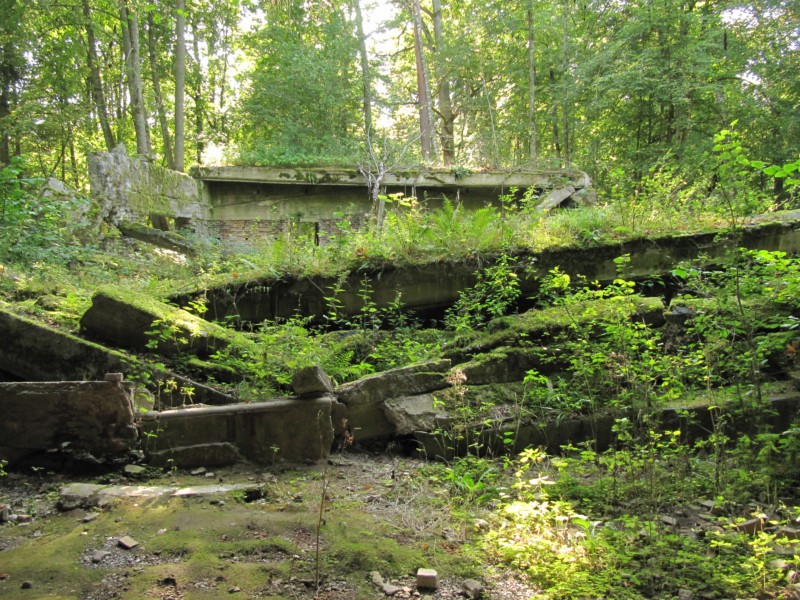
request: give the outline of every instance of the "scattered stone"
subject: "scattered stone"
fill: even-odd
[[[784,538],[792,540],[800,539],[800,529],[789,527],[781,527],[776,533],[777,538]]]
[[[714,515],[710,513],[700,513],[696,516],[701,519],[705,521],[712,522],[716,520]]]
[[[88,523],[93,521],[97,519],[100,513],[90,512],[85,515],[84,516],[82,520],[83,523]]]
[[[665,516],[660,517],[661,522],[666,525],[670,527],[674,527],[678,525],[678,522],[676,518],[669,516]]]
[[[21,589],[32,589],[33,587],[33,583],[30,581],[24,581],[21,585]]]
[[[433,590],[438,587],[438,575],[436,570],[425,568],[419,568],[416,575],[417,588]]]
[[[167,531],[167,529],[166,528],[162,528],[157,531],[157,535],[162,535],[166,533]]]
[[[112,554],[109,551],[99,550],[92,554],[91,561],[96,564],[102,562],[106,558]]]
[[[241,588],[240,588],[237,586],[232,586],[228,591],[229,594],[232,594],[241,592]]]
[[[445,528],[442,533],[442,537],[446,541],[450,543],[456,543],[460,541],[457,535],[453,530],[449,528]]]
[[[136,477],[137,476],[142,476],[147,472],[147,468],[141,465],[127,464],[124,468],[124,473],[127,475]]]
[[[334,391],[334,386],[330,378],[320,366],[311,366],[302,369],[294,373],[292,377],[292,387],[295,394],[299,397],[306,398],[317,397],[326,394],[332,394]]]
[[[678,600],[694,600],[695,597],[693,592],[690,590],[684,589],[680,589],[678,593]]]
[[[0,523],[5,523],[9,521],[9,508],[7,505],[3,505],[1,506],[0,507]]]
[[[224,500],[218,499],[212,499],[208,502],[212,505],[221,506],[225,506],[225,504]]]
[[[700,506],[713,515],[718,516],[722,513],[722,509],[716,505],[715,501],[711,500],[703,500],[699,502]]]
[[[214,478],[215,476],[216,475],[212,472],[206,472],[204,476],[206,477],[204,478]]]
[[[25,523],[29,523],[32,521],[33,517],[30,515],[22,513],[21,513],[17,515],[11,515],[15,517],[14,521],[21,524]]]
[[[373,571],[368,574],[370,579],[373,584],[379,587],[384,584],[384,579],[380,573],[376,571]]]
[[[476,600],[482,597],[485,590],[484,586],[479,582],[475,580],[471,579],[466,579],[462,584],[462,592],[465,596],[471,600]]]
[[[764,524],[763,520],[759,518],[755,518],[743,522],[736,525],[735,529],[741,532],[745,533],[749,535],[754,535],[758,532],[763,530]]]
[[[118,545],[124,549],[129,550],[134,548],[140,544],[136,540],[129,536],[124,536],[118,539]]]
[[[190,471],[190,475],[197,476],[202,475],[206,473],[206,468],[204,467],[200,467]]]
[[[490,524],[489,523],[489,522],[483,519],[478,518],[474,520],[474,526],[476,530],[480,531],[489,529]]]
[[[388,596],[393,596],[402,590],[402,588],[388,583],[383,583],[381,586],[383,593]]]

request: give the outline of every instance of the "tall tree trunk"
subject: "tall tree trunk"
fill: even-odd
[[[186,53],[185,32],[185,0],[176,0],[176,33],[177,39],[175,53],[175,159],[175,169],[180,172],[184,171],[185,137],[185,79],[186,75],[185,60]]]
[[[115,141],[108,117],[106,101],[102,83],[97,53],[96,42],[89,0],[82,0],[82,8],[84,20],[84,25],[87,37],[87,64],[89,71],[92,96],[103,135],[106,148],[109,152],[114,149]]]
[[[419,114],[420,118],[420,138],[422,157],[423,161],[429,162],[432,157],[433,124],[430,97],[429,79],[422,38],[422,21],[420,4],[419,0],[413,0],[414,36],[414,44],[416,63]]]
[[[9,164],[11,157],[10,141],[11,139],[9,129],[4,122],[11,113],[11,104],[12,84],[15,68],[5,61],[0,66],[0,77],[2,77],[2,86],[0,86],[0,166]],[[8,54],[4,49],[3,56],[7,58]]]
[[[569,166],[571,158],[570,153],[569,103],[570,91],[568,87],[569,83],[569,79],[568,75],[569,71],[568,38],[568,0],[563,0],[563,20],[562,43],[562,114],[563,119],[564,153],[564,166]]]
[[[122,23],[123,48],[126,59],[126,66],[131,106],[137,145],[137,153],[141,156],[149,156],[151,151],[142,91],[141,68],[139,53],[139,42],[138,19],[135,11],[130,10],[127,0],[119,0],[120,12]]]
[[[558,103],[554,102],[552,106],[552,115],[551,122],[552,120],[553,137],[556,155],[560,162],[562,158],[562,153],[561,144],[559,136],[559,126]],[[555,76],[553,68],[550,68],[549,73],[549,78],[552,89],[556,88]]]
[[[158,70],[156,42],[155,35],[155,25],[153,17],[153,12],[149,11],[147,16],[148,42],[148,53],[154,94],[157,110],[163,146],[163,152],[167,165],[171,169],[175,169],[175,163],[170,132],[160,84],[160,78]]]
[[[454,124],[455,119],[452,104],[449,76],[443,59],[440,54],[437,63],[437,73],[439,78],[438,97],[438,106],[442,124],[440,135],[442,150],[442,157],[444,165],[452,165],[455,160]],[[437,53],[441,53],[444,43],[441,0],[433,0],[432,6],[433,10],[434,40]]]
[[[363,26],[363,20],[360,3],[360,0],[354,0],[354,4],[357,30],[362,77],[363,97],[364,126],[367,144],[371,143],[373,133],[371,77],[365,36]]]
[[[194,93],[195,119],[196,159],[197,164],[202,164],[202,157],[205,147],[205,138],[206,104],[203,92],[204,76],[199,46],[199,40],[200,36],[197,27],[197,23],[193,22],[192,48],[194,53],[193,60],[194,79],[195,85]]]
[[[528,64],[529,86],[529,120],[530,142],[530,160],[535,164],[538,157],[537,141],[536,112],[536,82],[535,59],[535,51],[534,4],[534,0],[529,0],[529,6],[527,12],[528,38]]]

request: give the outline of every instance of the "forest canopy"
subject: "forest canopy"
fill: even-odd
[[[715,137],[722,130],[732,132],[743,156],[768,166],[792,163],[800,157],[800,9],[794,1],[612,0],[481,0],[329,0],[325,2],[221,0],[9,0],[0,5],[0,163],[8,166],[13,156],[25,156],[30,176],[55,176],[76,187],[86,187],[86,154],[125,143],[128,150],[179,170],[193,164],[362,164],[371,159],[390,165],[425,164],[457,168],[578,166],[610,190],[634,190],[656,173],[712,189],[720,160]],[[750,183],[782,194],[785,177],[752,176]]]

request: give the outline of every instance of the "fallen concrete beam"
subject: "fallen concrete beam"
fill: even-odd
[[[149,463],[160,466],[175,466],[185,468],[200,466],[218,466],[247,460],[262,464],[271,464],[282,461],[297,462],[309,460],[316,461],[329,457],[333,440],[331,416],[332,397],[301,400],[286,398],[254,403],[225,406],[185,408],[145,414],[141,423],[144,449]]]
[[[13,313],[8,305],[0,302],[0,338],[3,342],[0,346],[0,370],[21,380],[36,381],[62,381],[101,380],[107,372],[129,372],[131,360],[123,354]]]

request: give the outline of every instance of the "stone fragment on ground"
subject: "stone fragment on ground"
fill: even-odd
[[[417,588],[431,590],[438,588],[438,575],[436,570],[427,568],[419,568],[416,575],[416,580]]]
[[[467,579],[462,584],[462,594],[471,600],[476,600],[482,598],[485,588],[480,582],[472,579]]]
[[[106,486],[97,484],[73,483],[63,487],[60,492],[59,508],[64,512],[78,508],[90,508],[98,505],[101,500],[109,498],[134,498],[168,496],[181,497],[201,496],[227,493],[237,491],[255,491],[259,489],[259,484],[211,484],[185,487],[143,486]]]
[[[385,595],[390,596],[394,596],[404,588],[402,588],[389,583],[383,583],[380,587]]]
[[[124,536],[118,539],[117,544],[122,548],[126,550],[132,549],[138,546],[140,544],[135,539],[129,536]]]

